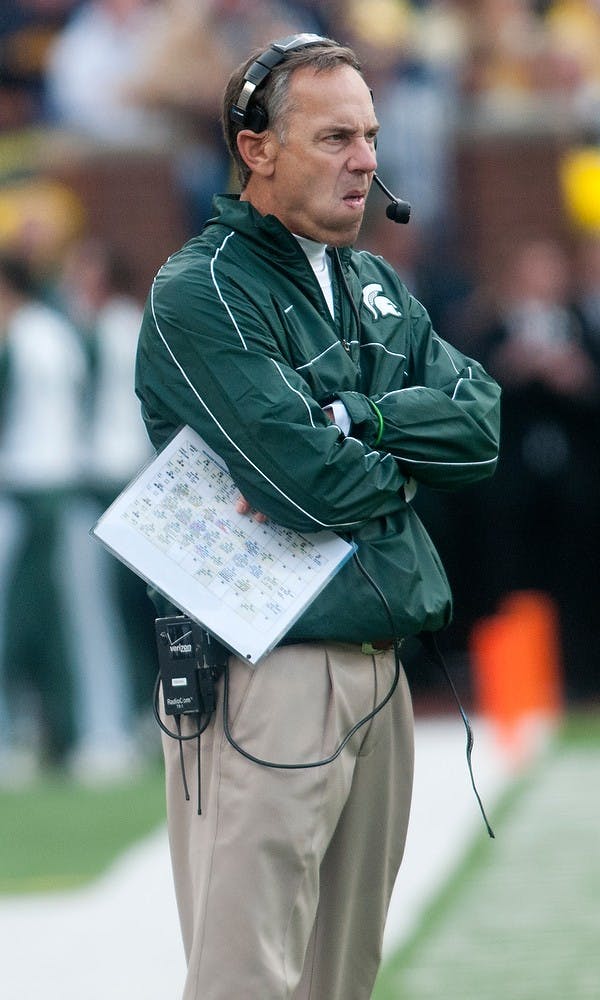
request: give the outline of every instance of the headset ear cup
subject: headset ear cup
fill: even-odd
[[[257,88],[261,86],[272,71],[277,66],[286,58],[287,54],[310,45],[327,41],[321,36],[309,33],[301,33],[288,36],[272,43],[249,67],[244,78],[244,85],[235,104],[230,109],[230,117],[232,122],[242,128],[246,128],[258,133],[264,131],[268,126],[267,112],[259,105],[248,108]]]
[[[261,106],[252,106],[246,113],[244,127],[247,128],[256,133],[260,133],[266,129],[268,125],[268,120],[266,111]]]

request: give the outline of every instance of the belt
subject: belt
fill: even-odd
[[[386,639],[384,640],[374,640],[370,642],[365,642],[361,644],[361,651],[366,655],[374,655],[383,651],[388,651],[394,648],[394,643],[396,640],[400,646],[404,639]]]
[[[361,651],[367,655],[373,655],[384,651],[388,651],[394,648],[394,640],[400,645],[404,642],[403,638],[395,639],[376,640],[361,643]],[[276,646],[281,647],[291,645],[312,645],[334,640],[305,639],[297,638],[289,639],[285,637]]]

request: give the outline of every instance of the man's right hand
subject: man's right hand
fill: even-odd
[[[265,523],[267,520],[267,516],[260,512],[253,510],[250,505],[241,494],[235,504],[235,508],[237,512],[243,515],[249,515],[253,514],[259,523]]]

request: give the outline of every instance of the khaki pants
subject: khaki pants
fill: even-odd
[[[222,730],[223,678],[219,682],[219,704],[210,726],[201,738],[202,815],[198,816],[196,740],[183,745],[191,801],[185,801],[177,742],[163,736],[166,765],[168,822],[175,886],[188,969],[183,1000],[369,1000],[379,964],[387,909],[404,848],[412,788],[414,719],[404,671],[392,699],[371,722],[361,727],[335,762],[321,767],[278,771],[248,761],[229,745]],[[331,754],[348,730],[386,695],[394,675],[393,652],[364,655],[355,644],[307,644],[279,648],[253,668],[235,658],[230,658],[229,717],[233,737],[248,751],[259,758],[282,763],[314,761]]]

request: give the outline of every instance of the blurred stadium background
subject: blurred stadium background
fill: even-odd
[[[135,341],[145,294],[160,263],[209,218],[211,194],[232,184],[217,121],[222,84],[250,47],[298,30],[317,31],[353,45],[362,58],[380,120],[379,171],[386,185],[413,204],[409,227],[386,221],[382,196],[372,193],[360,244],[389,258],[430,311],[438,332],[484,362],[504,387],[503,456],[495,480],[453,497],[420,490],[416,503],[443,556],[455,594],[455,620],[440,640],[459,693],[476,723],[475,765],[497,835],[490,843],[479,821],[462,757],[460,722],[446,685],[413,644],[406,653],[417,718],[417,790],[407,858],[397,886],[376,999],[589,1000],[600,995],[598,947],[600,703],[597,565],[600,553],[600,16],[599,0],[302,0],[4,0],[0,13],[0,947],[8,1000],[44,995],[151,999],[177,995],[181,960],[166,854],[160,748],[149,705],[156,668],[151,607],[141,583],[97,549],[88,528],[149,455],[131,387]],[[126,955],[152,971],[137,995]],[[104,938],[121,958],[112,966]]]

